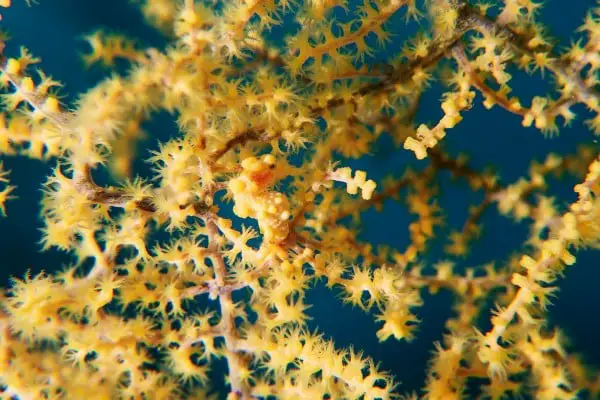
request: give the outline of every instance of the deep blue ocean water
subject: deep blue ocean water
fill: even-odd
[[[20,0],[13,0],[14,6],[3,14],[0,28],[9,31],[12,38],[7,49],[7,54],[16,54],[19,45],[25,46],[43,60],[40,66],[47,74],[64,83],[64,101],[70,102],[105,76],[105,71],[99,68],[85,69],[79,55],[87,48],[81,37],[99,27],[139,38],[141,43],[159,47],[165,44],[164,38],[144,23],[136,8],[121,0],[86,1],[70,0],[41,0],[41,4],[28,7]],[[381,363],[381,367],[392,372],[401,383],[402,393],[423,387],[426,365],[435,342],[442,339],[444,321],[450,314],[451,294],[443,291],[434,296],[424,295],[425,305],[417,311],[422,320],[416,339],[410,343],[391,340],[378,344],[375,334],[378,328],[373,316],[340,303],[337,292],[318,286],[308,292],[307,303],[312,304],[310,327],[334,339],[337,345],[359,349]],[[492,166],[501,172],[502,182],[509,183],[524,175],[532,158],[541,160],[548,152],[573,153],[579,143],[594,144],[596,139],[582,123],[586,111],[579,106],[579,118],[569,127],[561,129],[560,136],[548,140],[534,128],[522,128],[520,119],[496,107],[488,111],[483,108],[479,96],[476,104],[455,129],[449,130],[444,144],[451,153],[467,152],[474,167]],[[19,187],[15,193],[20,199],[7,202],[8,218],[0,218],[0,283],[9,286],[9,276],[22,276],[25,271],[53,271],[70,262],[69,257],[56,251],[40,252],[38,229],[42,226],[39,216],[40,186],[53,165],[27,159],[0,156],[7,168],[12,170],[11,182]],[[567,269],[565,277],[559,279],[560,292],[550,309],[551,323],[560,326],[570,337],[569,348],[583,355],[590,365],[600,368],[600,267],[598,251],[580,251],[576,265]],[[483,236],[463,263],[468,266],[479,265],[491,260],[501,261],[522,243],[527,233],[526,225],[514,225],[491,211],[483,221],[487,223]],[[598,3],[592,0],[548,0],[542,10],[540,19],[561,45],[568,45],[573,31],[582,23],[587,10]],[[362,237],[373,242],[403,247],[408,243],[406,209],[391,207],[383,213],[366,212]],[[400,151],[390,153],[383,138],[379,152],[354,164],[377,176],[408,164],[417,165],[411,152]],[[472,196],[461,183],[454,185],[449,181],[442,184],[441,204],[445,209],[448,225],[460,226]],[[434,85],[424,97],[417,119],[421,122],[435,121],[440,115],[439,100],[441,89]],[[520,75],[514,79],[522,99],[545,92],[543,81]],[[572,189],[574,181],[565,180],[554,183],[552,187],[560,205],[576,199]],[[150,125],[149,133],[159,132],[162,140],[176,129],[168,115],[161,115]],[[148,148],[156,148],[157,138],[152,136],[143,144]],[[438,260],[434,251],[426,259],[432,262]]]

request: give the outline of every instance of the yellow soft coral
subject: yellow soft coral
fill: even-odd
[[[345,183],[347,187],[347,192],[352,195],[358,194],[358,190],[360,187],[362,198],[367,201],[371,198],[376,187],[376,183],[372,180],[366,180],[366,171],[358,170],[356,171],[353,178],[351,168],[347,167],[342,167],[330,172],[329,177],[332,180]]]

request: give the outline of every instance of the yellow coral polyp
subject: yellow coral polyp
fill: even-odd
[[[352,175],[352,170],[348,167],[343,167],[335,170],[330,173],[330,179],[336,181],[346,183],[347,193],[354,195],[358,193],[359,188],[361,191],[361,195],[364,200],[370,200],[376,187],[376,183],[372,180],[366,180],[366,171],[358,170],[355,173],[353,178]]]
[[[17,75],[21,72],[22,68],[22,66],[18,59],[11,58],[7,61],[6,70],[9,74]]]

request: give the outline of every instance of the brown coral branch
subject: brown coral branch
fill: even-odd
[[[528,44],[528,39],[509,27],[500,23],[493,18],[483,15],[470,5],[465,5],[465,11],[469,16],[472,23],[472,28],[476,29],[491,35],[500,35],[506,38],[506,43],[514,50],[535,59],[537,55],[547,54],[546,68],[551,71],[564,82],[567,82],[574,87],[570,95],[579,101],[584,103],[592,109],[597,110],[600,103],[600,93],[593,88],[587,86],[577,74],[573,74],[569,67],[568,63],[560,59],[551,47],[547,46],[539,46],[540,50],[531,48]]]

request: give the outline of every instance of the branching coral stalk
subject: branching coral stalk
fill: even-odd
[[[524,327],[535,322],[527,308],[528,305],[538,303],[544,308],[548,297],[552,292],[554,288],[545,286],[552,283],[561,272],[565,265],[572,265],[575,261],[575,257],[569,252],[568,248],[581,242],[594,242],[598,240],[594,231],[588,233],[588,237],[581,237],[577,224],[585,224],[591,219],[595,218],[597,205],[596,194],[589,188],[596,185],[600,177],[600,159],[596,159],[590,164],[588,173],[583,183],[575,187],[579,197],[578,201],[572,204],[569,212],[562,215],[552,230],[549,239],[545,240],[540,244],[539,255],[535,258],[525,255],[521,258],[520,263],[525,270],[525,275],[515,273],[512,278],[512,283],[519,288],[514,297],[507,307],[500,310],[492,321],[493,327],[481,340],[481,348],[478,353],[481,361],[487,364],[491,375],[504,376],[508,361],[506,350],[503,346],[503,336],[515,318],[519,318],[520,322]]]

